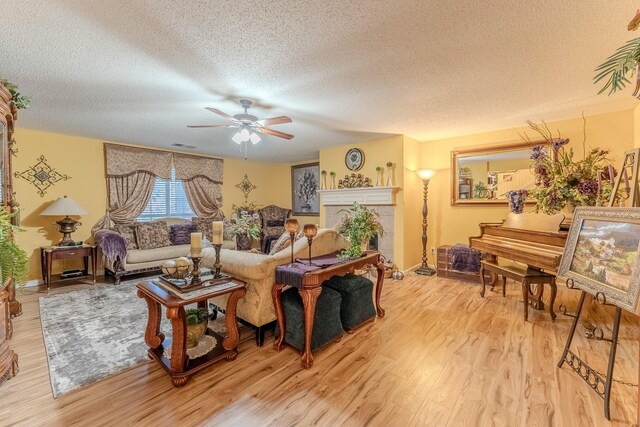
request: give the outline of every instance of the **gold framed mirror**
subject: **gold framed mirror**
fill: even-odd
[[[535,187],[535,180],[532,169],[531,148],[537,145],[542,145],[550,149],[546,141],[538,141],[513,143],[500,145],[462,148],[451,152],[451,205],[507,205],[506,192],[513,190],[525,189],[529,190]]]

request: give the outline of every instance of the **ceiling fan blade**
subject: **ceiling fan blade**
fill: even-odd
[[[234,117],[220,110],[213,108],[209,107],[205,107],[205,109],[209,111],[219,115],[224,118],[231,121],[237,122],[238,120],[234,118]]]
[[[226,128],[237,127],[234,125],[189,125],[186,127],[193,128]]]
[[[286,116],[277,116],[279,117],[275,117],[266,119],[258,120],[256,123],[262,126],[267,126],[279,124],[290,123],[292,122],[292,119]]]
[[[293,138],[295,136],[294,135],[274,130],[266,128],[255,128],[252,130],[266,134],[275,136],[289,140]]]

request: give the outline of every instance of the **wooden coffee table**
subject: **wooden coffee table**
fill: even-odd
[[[144,298],[147,304],[149,314],[145,337],[145,341],[149,347],[148,353],[149,357],[156,360],[171,377],[174,387],[181,387],[185,385],[193,374],[222,359],[233,361],[237,356],[237,347],[239,340],[239,334],[236,316],[237,301],[246,294],[245,283],[236,279],[230,279],[232,286],[221,288],[222,284],[211,286],[211,291],[188,299],[181,298],[152,281],[141,282],[137,286],[137,293],[140,298]],[[224,338],[208,328],[207,335],[213,336],[217,342],[216,346],[208,353],[203,356],[193,359],[188,358],[187,351],[185,306],[195,303],[200,307],[207,308],[207,299],[229,294],[225,315],[225,322],[227,334]],[[167,318],[171,320],[172,330],[172,337],[166,338],[159,330],[161,318],[161,305],[166,307]],[[164,350],[171,344],[171,359],[164,357]]]

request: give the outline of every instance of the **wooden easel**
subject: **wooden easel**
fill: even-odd
[[[574,315],[566,313],[566,308],[560,307],[561,311],[574,319],[569,333],[561,359],[558,364],[559,369],[566,362],[599,396],[603,398],[605,418],[610,421],[610,396],[613,379],[613,372],[617,346],[620,320],[622,309],[616,306],[611,338],[604,338],[604,334],[601,328],[594,327],[589,337],[599,340],[609,341],[611,345],[607,373],[604,378],[569,349],[580,319],[583,314],[583,308],[586,297],[592,298],[582,289],[577,309]],[[625,180],[627,198],[621,202],[630,201],[629,207],[640,207],[638,178],[640,178],[638,174],[640,163],[640,149],[633,149],[625,152],[620,172],[615,180],[609,202],[607,207],[615,207],[616,199],[623,177]],[[598,292],[595,296],[596,302],[604,306],[614,305],[607,303],[605,295]],[[579,290],[574,286],[573,279],[567,279],[567,285],[568,289]],[[640,403],[639,401],[637,412],[640,421]],[[627,168],[631,168],[630,180]]]

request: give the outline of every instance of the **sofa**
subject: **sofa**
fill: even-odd
[[[200,231],[205,232],[205,238],[209,238],[206,227],[212,221],[203,219],[162,218],[157,221],[115,225],[112,230],[100,230],[94,234],[94,240],[101,250],[105,270],[115,275],[115,283],[119,284],[123,276],[158,270],[166,261],[190,255],[190,233]],[[227,237],[223,242],[223,248],[232,249],[236,246],[234,241]],[[165,223],[165,227],[157,223]],[[180,232],[173,233],[174,229]],[[183,244],[173,244],[178,242]]]
[[[287,245],[283,247],[282,243],[286,244],[287,233],[273,245],[273,253],[269,254],[235,251],[222,248],[220,256],[222,271],[246,282],[246,294],[237,304],[237,316],[246,324],[256,329],[256,340],[258,347],[263,344],[265,331],[275,326],[276,315],[272,299],[272,288],[275,281],[275,275],[276,267],[290,262],[291,254],[291,247]],[[333,229],[320,229],[311,246],[311,256],[317,256],[340,250],[349,246],[347,240]],[[293,247],[294,258],[308,258],[308,241],[300,234]],[[205,248],[201,265],[212,269],[215,262],[215,253],[213,248]],[[209,300],[217,307],[226,307],[227,295]]]

